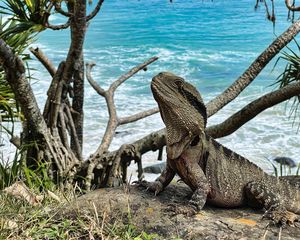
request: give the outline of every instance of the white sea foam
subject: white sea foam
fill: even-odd
[[[154,64],[149,67],[149,72],[137,74],[120,87],[116,93],[115,98],[119,117],[126,116],[157,106],[150,93],[150,80],[152,75],[169,67],[174,68],[176,73],[186,78],[196,85],[203,80],[190,77],[193,72],[200,72],[203,68],[198,68],[190,63],[194,61],[203,62],[203,58],[209,63],[218,62],[236,63],[236,59],[244,58],[244,61],[255,56],[250,52],[243,52],[223,51],[213,54],[209,51],[194,51],[186,50],[178,57],[176,51],[161,48],[150,48],[141,55],[134,56],[140,49],[134,48],[129,51],[124,48],[110,48],[99,51],[95,54],[89,50],[85,51],[86,58],[96,61],[97,65],[93,70],[92,74],[94,78],[102,87],[107,89],[112,82],[136,64],[142,62],[151,56],[156,55],[160,57],[159,64]],[[272,170],[271,166],[265,159],[276,156],[286,156],[291,157],[298,161],[299,151],[299,137],[296,132],[296,128],[292,126],[291,120],[289,120],[283,104],[266,111],[245,125],[235,133],[225,138],[218,140],[223,144],[253,161],[265,169]],[[90,86],[86,83],[85,104],[85,139],[84,155],[87,156],[96,150],[103,134],[108,116],[104,99],[97,94]],[[129,143],[153,131],[164,127],[159,115],[157,114],[146,119],[118,128],[118,133],[112,143],[111,150],[116,149],[124,143]],[[208,120],[210,125],[221,122],[236,111],[265,92],[267,88],[256,84],[218,113]],[[45,100],[44,94],[46,86],[51,82],[45,71],[37,73],[37,78],[45,80],[33,85],[41,103]],[[218,94],[216,91],[203,93],[206,102]],[[146,164],[154,161],[156,153],[145,157]],[[213,77],[222,77],[222,73],[213,73]],[[210,84],[218,86],[219,82],[215,80]],[[114,74],[108,73],[107,69],[114,70]],[[126,57],[130,51],[133,56]],[[56,50],[51,54],[56,55]]]

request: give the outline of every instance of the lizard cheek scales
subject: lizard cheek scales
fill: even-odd
[[[163,72],[154,77],[151,83],[151,87],[153,95],[159,106],[161,116],[166,126],[167,132],[167,164],[166,168],[158,179],[154,183],[144,182],[140,184],[156,193],[160,193],[172,180],[176,172],[186,184],[193,190],[193,195],[188,205],[200,210],[207,201],[214,205],[222,207],[234,207],[246,205],[265,208],[267,216],[279,224],[292,223],[300,219],[300,195],[300,185],[291,185],[287,180],[281,179],[268,175],[261,169],[245,158],[223,146],[205,133],[204,130],[206,126],[207,116],[206,109],[200,94],[195,87],[185,81],[181,78],[171,73]]]

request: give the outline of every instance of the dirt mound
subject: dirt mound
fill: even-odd
[[[290,239],[300,239],[300,227],[288,227],[283,229],[270,225],[268,220],[262,220],[262,211],[249,209],[250,208],[225,209],[206,206],[201,212],[194,216],[188,217],[181,214],[175,215],[170,209],[170,204],[174,204],[180,206],[185,206],[191,194],[190,189],[182,184],[171,185],[166,188],[166,190],[157,196],[135,186],[120,188],[99,189],[80,197],[73,205],[75,209],[83,209],[94,212],[97,211],[99,215],[105,213],[113,221],[119,221],[125,224],[129,223],[148,233],[156,233],[163,238],[168,239],[176,238],[189,239]]]

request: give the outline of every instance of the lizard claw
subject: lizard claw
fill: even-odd
[[[278,224],[283,226],[281,227],[286,227],[287,225],[292,226],[294,226],[294,223],[300,221],[300,216],[292,212],[285,210],[287,209],[283,209],[279,208],[281,209],[269,210],[263,215],[263,219],[264,218],[270,219],[273,223]]]
[[[181,178],[176,181],[178,183],[184,183],[184,182]]]
[[[183,206],[173,203],[169,204],[168,203],[168,208],[166,210],[173,213],[170,215],[174,216],[180,214],[182,214],[186,216],[190,217],[194,215],[198,212],[195,206],[193,205],[188,204],[187,206]]]
[[[142,187],[146,189],[146,191],[149,191],[154,192],[155,196],[163,190],[163,186],[159,181],[149,182],[144,180],[142,181],[134,181],[133,184],[139,187]]]

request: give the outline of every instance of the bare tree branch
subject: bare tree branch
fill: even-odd
[[[64,24],[57,25],[53,25],[48,22],[45,24],[45,27],[53,30],[61,30],[65,29],[69,27],[71,22],[70,17],[67,22]]]
[[[122,167],[123,175],[126,175],[126,170],[128,165],[134,160],[141,165],[141,159],[143,154],[149,151],[155,151],[161,149],[165,144],[165,129],[160,130],[150,134],[130,144],[125,144],[121,146],[118,150],[101,154],[96,153],[90,156],[88,160],[84,161],[81,166],[81,171],[87,172],[92,163],[97,169],[101,169],[104,171],[103,176],[106,177],[109,182],[112,183],[112,178],[115,177],[114,175],[115,171],[118,167],[121,163]],[[108,165],[113,167],[111,168],[114,172],[112,172],[104,168]],[[91,174],[95,179],[100,176]],[[115,158],[118,158],[121,157],[121,160]],[[104,181],[105,182],[103,178],[102,185]]]
[[[116,130],[119,125],[146,117],[151,115],[158,111],[156,109],[152,109],[148,111],[140,113],[124,118],[119,119],[117,115],[116,108],[114,101],[114,93],[119,86],[128,79],[136,73],[143,69],[148,65],[152,63],[158,59],[157,57],[153,57],[147,61],[133,68],[127,73],[123,75],[118,79],[110,85],[109,89],[105,91],[105,90],[100,87],[93,79],[90,72],[95,63],[91,63],[86,65],[87,71],[87,78],[89,82],[99,95],[103,96],[105,98],[108,109],[109,114],[109,118],[104,135],[101,142],[94,155],[95,156],[100,156],[107,152],[110,145],[113,139]],[[88,161],[90,163],[87,169],[87,172],[85,185],[86,189],[90,189],[92,179],[94,179],[93,173],[94,169],[98,164],[97,159],[90,157]],[[114,165],[114,169],[120,167]],[[113,175],[109,177],[112,179]]]
[[[91,72],[92,68],[97,64],[94,62],[90,62],[92,63],[86,63],[86,77],[90,84],[98,94],[104,97],[105,93],[105,90],[98,85],[96,81],[95,81],[91,75]]]
[[[148,65],[158,60],[158,57],[153,57],[151,58],[145,62],[133,68],[127,73],[123,75],[117,80],[111,84],[110,89],[113,91],[115,91],[117,88],[119,86],[128,79],[135,74],[141,70],[145,69],[147,65]]]
[[[99,12],[104,1],[105,0],[99,0],[94,10],[86,17],[86,21],[89,21],[96,16],[98,12]]]
[[[64,11],[61,7],[61,2],[56,2],[54,3],[55,9],[56,11],[64,16],[69,17],[70,17],[73,15],[69,12]]]
[[[120,118],[119,117],[118,123],[119,121],[119,125],[121,125],[137,121],[138,120],[145,118],[159,112],[159,110],[156,106],[156,108],[150,109],[149,110],[138,113],[131,116]]]
[[[112,140],[114,135],[115,131],[119,125],[134,121],[134,119],[138,120],[151,115],[159,111],[156,109],[152,109],[148,111],[133,115],[125,118],[121,118],[121,122],[117,116],[116,107],[114,101],[114,93],[118,86],[119,86],[128,79],[136,73],[143,69],[148,65],[152,63],[158,59],[157,57],[153,57],[143,63],[133,68],[127,73],[123,75],[118,79],[110,85],[109,89],[106,91],[97,84],[93,79],[91,75],[91,70],[95,63],[86,64],[87,68],[87,78],[89,82],[99,95],[103,96],[105,99],[107,104],[109,115],[109,120],[101,143],[96,152],[100,152],[107,151]]]
[[[35,56],[43,65],[48,71],[52,77],[53,77],[56,71],[56,69],[54,65],[53,64],[42,51],[42,50],[37,47],[37,48],[30,47],[29,49]]]
[[[254,118],[256,116],[263,111],[277,104],[287,100],[294,96],[298,96],[300,93],[300,82],[290,84],[273,92],[266,94],[250,103],[239,111],[234,114],[222,123],[209,127],[205,130],[207,134],[214,138],[220,138],[229,135],[234,132],[247,122]]]
[[[281,49],[285,47],[300,31],[300,20],[297,20],[283,33],[266,49],[259,56],[241,76],[229,87],[221,94],[207,104],[208,111],[208,115],[212,115],[218,111],[238,96],[256,77],[262,70],[271,60],[275,56],[279,53]]]
[[[289,2],[291,1],[289,0],[285,0],[286,7],[291,11],[295,12],[296,11],[300,11],[300,6],[295,6]]]
[[[109,120],[107,125],[106,130],[103,137],[100,145],[97,150],[97,152],[99,152],[106,151],[109,147],[109,146],[112,141],[115,131],[118,126],[118,121],[116,109],[113,96],[113,93],[109,91],[107,91],[105,95],[105,99],[107,104],[109,115]]]
[[[119,168],[121,163],[122,157],[123,154],[126,149],[127,145],[125,144],[120,147],[120,148],[117,152],[112,165],[111,171],[110,171],[107,183],[108,186],[114,186],[114,179],[116,179],[118,175]]]

